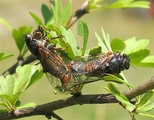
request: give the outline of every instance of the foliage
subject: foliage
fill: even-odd
[[[5,110],[13,110],[19,106],[20,106],[21,109],[23,107],[19,105],[21,104],[20,103],[19,98],[26,89],[27,89],[33,84],[40,79],[43,75],[43,74],[42,70],[39,70],[40,66],[41,65],[34,66],[26,65],[22,67],[21,66],[17,67],[16,72],[18,75],[18,77],[15,76],[15,74],[12,75],[8,75],[4,78],[2,75],[0,78],[0,83],[1,87],[0,92],[0,97],[2,101],[1,103],[0,101],[0,105],[6,107],[7,109]],[[34,103],[29,103],[29,106],[34,105]]]
[[[5,54],[2,52],[0,52],[0,61],[1,61],[12,56],[14,55],[12,54]]]
[[[59,54],[68,61],[76,59],[84,56],[91,55],[95,55],[99,53],[105,53],[109,51],[117,52],[119,50],[128,55],[131,60],[131,65],[133,66],[150,67],[154,67],[154,56],[150,56],[150,51],[146,48],[149,43],[149,40],[145,39],[136,40],[135,37],[124,40],[117,38],[110,40],[109,33],[106,34],[102,27],[101,29],[102,34],[103,36],[103,40],[96,32],[95,35],[98,41],[98,46],[95,46],[87,51],[87,47],[89,32],[88,26],[85,21],[79,20],[77,28],[78,34],[83,37],[83,44],[81,48],[77,46],[76,41],[74,35],[71,30],[67,30],[68,24],[73,16],[70,16],[72,8],[72,4],[70,0],[67,5],[63,9],[60,0],[55,0],[52,7],[48,8],[46,4],[42,4],[41,9],[42,14],[44,19],[44,23],[35,13],[30,12],[30,16],[32,17],[35,22],[43,27],[47,34],[47,38],[52,39],[50,38],[62,35],[64,37],[60,37],[57,39],[49,41],[58,47],[67,48],[65,52],[59,52]],[[22,67],[20,66],[16,68],[16,72],[18,75],[18,77],[15,76],[15,74],[11,75],[7,75],[5,78],[1,76],[0,81],[0,96],[1,100],[0,105],[7,109],[4,110],[13,110],[19,108],[35,105],[30,103],[24,106],[20,106],[19,98],[24,92],[26,90],[43,76],[42,70],[40,70],[39,65],[26,65]],[[137,99],[136,104],[132,104],[121,92],[117,86],[116,82],[117,83],[125,84],[131,88],[134,88],[126,79],[123,74],[120,75],[124,77],[118,77],[113,75],[109,75],[103,78],[104,81],[108,82],[108,87],[105,87],[105,89],[112,93],[131,114],[133,114],[144,115],[140,112],[145,111],[149,111],[154,109],[154,103],[151,103],[149,99],[154,95],[154,91],[148,91],[141,99]],[[86,9],[86,11],[90,12],[94,10],[98,10],[103,8],[109,9],[126,8],[135,7],[148,8],[149,2],[145,1],[124,0],[118,0],[110,5],[104,6],[98,3],[102,0],[88,0],[88,6]],[[19,56],[24,57],[28,50],[25,44],[24,36],[32,31],[32,27],[23,26],[12,31],[12,35],[17,46],[19,52]],[[3,60],[13,55],[11,54],[4,54],[2,51],[0,54],[0,60]],[[0,21],[2,23],[11,31],[11,27],[5,20],[1,18]],[[150,115],[144,114],[146,116],[154,117],[154,116]]]

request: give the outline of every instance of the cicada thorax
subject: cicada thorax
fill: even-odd
[[[117,53],[113,54],[113,55],[110,60],[101,66],[99,66],[99,68],[90,75],[93,76],[102,76],[107,74],[105,73],[112,74],[113,74],[117,75],[118,74],[122,71],[126,69],[126,70],[129,69],[130,64],[130,60],[126,54],[121,55],[119,51]]]
[[[114,74],[118,74],[122,71],[126,69],[126,70],[129,69],[130,64],[130,60],[128,56],[126,54],[122,54],[121,56],[120,52],[118,52],[114,54],[114,56],[109,62],[106,66],[106,69],[104,69],[108,72],[106,73]],[[101,68],[100,69],[101,71]]]

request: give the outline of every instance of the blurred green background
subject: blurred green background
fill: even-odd
[[[152,13],[152,9],[140,9],[134,8],[136,9],[123,9],[109,10],[97,11],[84,15],[81,19],[85,21],[89,26],[90,31],[89,42],[88,47],[90,48],[98,44],[94,34],[95,30],[101,37],[101,25],[105,31],[109,33],[111,39],[118,37],[124,40],[135,36],[138,39],[149,39],[151,43],[147,46],[151,51],[151,55],[154,54],[154,13]],[[100,104],[96,105],[78,105],[70,107],[55,111],[59,115],[66,120],[72,120],[70,119],[79,120],[130,120],[131,118],[128,112],[122,108],[119,104]],[[49,1],[47,0],[0,0],[0,17],[4,18],[12,27],[14,30],[21,26],[33,26],[34,30],[37,26],[29,14],[29,10],[37,15],[43,20],[41,13],[41,7],[42,3],[46,4],[46,5],[50,6]],[[60,99],[66,98],[71,95],[56,95],[53,93],[53,89],[51,85],[48,81],[46,77],[42,79],[25,92],[21,98],[22,104],[29,102],[34,102],[37,104],[42,104]],[[6,29],[7,28],[0,23],[0,32],[2,33],[0,36],[0,51],[3,51],[5,53],[11,53],[15,54],[15,56],[1,62],[0,63],[0,73],[2,73],[15,63],[17,61],[16,58],[18,55],[18,51],[15,44],[10,32]],[[137,86],[142,83],[150,79],[154,74],[154,69],[150,68],[134,67],[132,66],[128,71],[124,71],[124,73],[129,82],[135,86]],[[86,85],[83,90],[83,94],[108,93],[101,87],[107,84],[104,82],[101,81]],[[82,42],[82,38],[77,35],[77,22],[71,29],[75,35],[78,45],[80,46]],[[84,0],[72,0],[73,6],[73,12],[79,8],[80,8]],[[46,120],[45,116],[35,116],[33,117],[22,118],[21,120]],[[137,120],[152,120],[152,118],[148,118],[140,116],[136,116]],[[129,89],[125,85],[119,85],[122,91]],[[67,0],[61,0],[64,6],[67,2]],[[111,2],[112,0],[106,0],[107,2]],[[150,112],[154,114],[154,111]],[[27,55],[31,53],[29,52]],[[154,97],[152,100],[154,101]]]

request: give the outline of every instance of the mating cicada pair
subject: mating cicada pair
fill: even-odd
[[[66,63],[55,51],[56,49],[54,45],[50,44],[48,39],[46,37],[46,33],[45,35],[43,29],[41,26],[37,26],[39,27],[32,33],[34,34],[27,34],[25,40],[28,47],[32,54],[35,55],[40,62],[43,68],[43,69],[47,76],[50,82],[54,87],[55,94],[56,93],[71,93],[75,94],[81,92],[82,87],[82,83],[83,84],[97,80],[104,76],[108,74],[118,74],[125,69],[129,69],[130,64],[130,60],[126,54],[121,55],[120,52],[115,53],[109,52],[108,53],[88,58],[84,61],[80,61],[80,59],[74,60],[67,64]],[[97,78],[98,79],[93,79],[93,77]]]

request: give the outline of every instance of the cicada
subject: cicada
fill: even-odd
[[[44,74],[45,72],[50,82],[54,87],[54,92],[57,93],[72,93],[74,94],[79,92],[80,90],[80,84],[73,85],[75,84],[75,83],[80,81],[82,76],[77,76],[77,75],[72,73],[71,69],[68,67],[70,67],[67,63],[66,65],[65,61],[54,51],[58,49],[54,47],[56,46],[54,45],[52,45],[46,37],[43,30],[41,26],[37,26],[39,27],[32,33],[34,34],[27,34],[25,38],[25,40],[29,50],[30,50],[33,55],[35,55],[40,62],[43,68]]]
[[[46,74],[50,82],[54,87],[54,92],[57,93],[69,93],[76,94],[80,93],[83,85],[87,83],[92,82],[99,80],[99,77],[103,77],[104,76],[108,73],[113,74],[119,74],[122,70],[127,69],[128,69],[130,64],[129,63],[130,61],[126,54],[120,55],[120,52],[115,53],[109,52],[108,53],[92,57],[86,58],[88,59],[84,62],[79,59],[72,61],[68,64],[54,51],[58,49],[53,45],[52,45],[46,37],[46,35],[43,30],[39,25],[38,28],[32,33],[34,34],[27,34],[25,38],[26,43],[28,47],[32,54],[34,54],[40,62],[43,68],[43,70]],[[93,78],[96,77],[96,79]]]
[[[109,52],[107,53],[102,55],[94,56],[93,59],[91,59],[85,62],[73,61],[70,63],[72,68],[72,71],[77,73],[79,74],[83,74],[88,75],[92,77],[102,77],[108,73],[109,74],[118,74],[122,71],[126,69],[126,70],[129,69],[130,64],[130,60],[126,54],[121,55],[119,51],[118,52],[114,54],[115,53]]]

